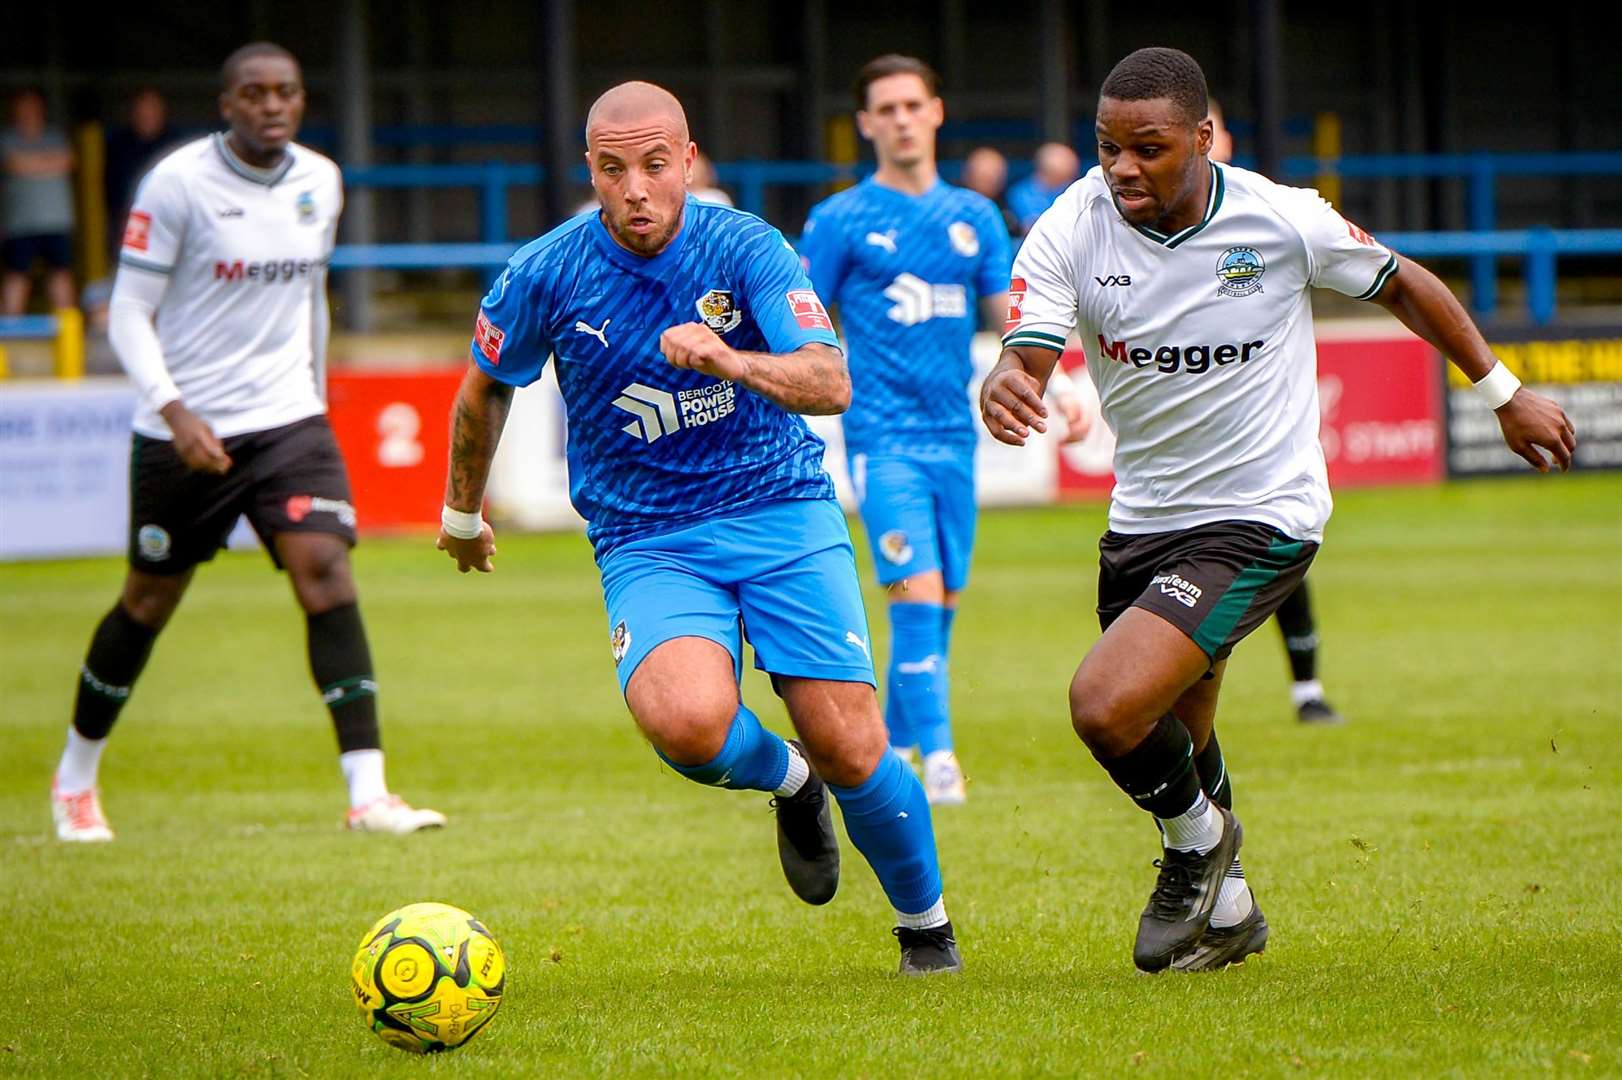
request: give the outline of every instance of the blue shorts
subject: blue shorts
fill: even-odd
[[[911,576],[931,571],[941,572],[946,591],[959,591],[967,584],[977,522],[973,454],[943,449],[905,453],[853,454],[850,458],[851,476],[880,584],[887,586]]]
[[[729,651],[741,676],[743,638],[755,649],[756,667],[773,675],[866,683],[876,687],[865,612],[846,519],[832,499],[796,499],[755,505],[730,516],[703,521],[617,546],[601,566],[611,645],[622,692],[641,661],[658,645],[675,638],[693,636],[715,641]]]

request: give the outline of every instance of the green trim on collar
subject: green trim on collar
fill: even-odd
[[[1194,225],[1187,227],[1172,235],[1162,233],[1144,226],[1133,225],[1135,229],[1148,238],[1169,248],[1174,248],[1202,230],[1212,221],[1222,205],[1225,192],[1225,180],[1222,171],[1214,162],[1210,166],[1213,175],[1206,214],[1202,220]]]
[[[216,149],[227,166],[240,177],[254,183],[268,187],[272,187],[286,176],[294,164],[291,153],[284,152],[282,161],[273,169],[259,169],[244,162],[229,148],[224,133],[215,132],[213,139]]]

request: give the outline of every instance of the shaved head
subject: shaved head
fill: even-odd
[[[689,131],[684,109],[676,97],[664,88],[648,82],[632,81],[617,85],[604,93],[593,103],[586,120],[586,133],[588,148],[594,144],[599,133],[642,130],[661,128],[671,133],[677,143],[683,145],[689,141]]]
[[[586,158],[605,226],[618,244],[639,255],[652,256],[663,250],[683,225],[688,186],[697,152],[689,134],[685,112],[676,97],[660,86],[635,80],[617,85],[600,96],[589,110],[586,127],[587,147]]]

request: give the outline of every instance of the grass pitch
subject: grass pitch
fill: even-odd
[[[332,735],[305,668],[301,616],[260,554],[226,554],[203,570],[126,710],[103,764],[103,788],[117,843],[79,850],[50,842],[46,794],[89,632],[114,595],[122,564],[114,559],[0,568],[0,967],[5,983],[0,1073],[39,1076],[793,1075],[948,1076],[1120,1074],[1177,1076],[1622,1074],[1621,981],[1622,821],[1622,479],[1571,476],[1344,495],[1312,578],[1323,632],[1322,675],[1348,727],[1305,731],[1293,721],[1277,629],[1265,626],[1235,654],[1218,719],[1246,832],[1245,864],[1274,933],[1266,956],[1216,975],[1137,977],[1129,959],[1136,917],[1153,879],[1154,833],[1069,733],[1064,687],[1091,640],[1100,506],[988,514],[956,641],[954,702],[971,803],[936,814],[950,907],[969,965],[962,978],[902,982],[882,893],[850,847],[840,897],[822,910],[800,906],[779,876],[765,795],[708,791],[674,777],[640,741],[617,696],[594,568],[582,537],[503,538],[496,577],[461,579],[425,539],[369,541],[356,553],[362,600],[376,656],[392,786],[452,816],[445,832],[401,839],[344,834]],[[346,988],[350,952],[373,919],[401,903],[432,898],[475,911],[504,945],[512,973],[502,1013],[468,1048],[425,1061],[392,1050],[363,1030]],[[781,731],[785,718],[754,674],[745,695]],[[876,639],[885,637],[879,593],[869,589]]]

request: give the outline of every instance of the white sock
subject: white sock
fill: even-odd
[[[944,926],[948,921],[944,904],[944,896],[936,901],[934,905],[924,912],[915,914],[902,912],[895,908],[897,925],[911,929],[928,929]]]
[[[379,749],[364,749],[340,753],[339,763],[348,787],[351,809],[358,809],[388,794],[385,778],[383,752]]]
[[[1223,823],[1221,815],[1202,791],[1192,806],[1185,812],[1175,817],[1159,819],[1167,848],[1182,851],[1195,851],[1201,854],[1207,853],[1219,843],[1223,834]]]
[[[1212,916],[1210,925],[1218,929],[1234,926],[1248,917],[1254,906],[1253,898],[1245,878],[1240,861],[1236,856],[1223,881]]]
[[[84,738],[70,725],[65,746],[56,775],[57,791],[63,794],[77,794],[95,787],[97,783],[99,760],[106,743],[106,739],[92,740]]]
[[[809,766],[801,752],[791,743],[786,745],[789,751],[787,769],[783,782],[772,793],[779,797],[790,797],[797,793],[805,784],[809,776]]]
[[[1291,689],[1291,696],[1293,704],[1297,709],[1307,702],[1324,700],[1324,692],[1321,680],[1313,680],[1293,682]]]

